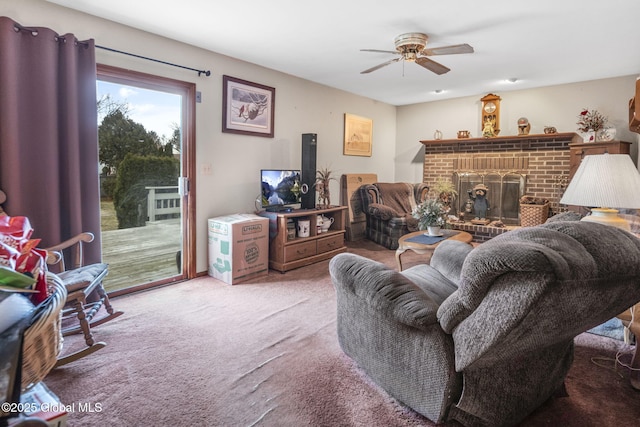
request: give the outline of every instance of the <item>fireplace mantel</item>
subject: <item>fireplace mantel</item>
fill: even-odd
[[[577,134],[573,132],[567,133],[535,134],[520,136],[500,136],[488,138],[483,137],[479,138],[462,138],[434,140],[421,140],[420,142],[426,146],[433,145],[461,145],[466,148],[480,145],[489,148],[493,147],[498,150],[500,146],[495,144],[506,143],[512,145],[515,143],[521,144],[522,148],[534,147],[538,144],[544,144],[555,141],[569,143],[578,143],[583,142],[582,138]]]

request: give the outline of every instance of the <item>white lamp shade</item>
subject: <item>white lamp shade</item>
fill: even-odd
[[[640,209],[640,173],[633,163],[629,155],[623,154],[603,154],[601,155],[589,155],[584,158],[560,201],[562,204],[593,207]]]

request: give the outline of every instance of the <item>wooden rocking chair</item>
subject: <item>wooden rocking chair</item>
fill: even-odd
[[[60,357],[56,363],[56,367],[66,364],[86,356],[106,346],[106,342],[95,342],[92,332],[92,328],[122,315],[123,311],[115,311],[103,286],[103,279],[108,273],[108,265],[103,263],[84,265],[83,244],[94,241],[94,235],[88,232],[84,232],[55,246],[47,248],[47,263],[50,269],[62,279],[66,287],[68,295],[63,313],[63,324],[62,333],[64,337],[72,334],[83,333],[86,346],[82,349]],[[107,313],[99,318],[93,319],[103,306]],[[65,262],[65,257],[69,260],[73,262]],[[88,300],[95,297],[95,301]]]

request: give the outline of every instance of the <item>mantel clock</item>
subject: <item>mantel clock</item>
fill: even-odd
[[[501,98],[494,94],[489,94],[480,99],[482,103],[481,120],[481,126],[486,129],[488,124],[490,124],[494,134],[496,137],[500,131],[500,104]]]

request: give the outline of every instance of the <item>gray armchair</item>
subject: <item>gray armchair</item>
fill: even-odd
[[[603,225],[576,221],[559,221],[505,233],[475,248],[460,242],[444,241],[435,250],[429,265],[419,265],[399,273],[381,264],[353,254],[340,254],[331,260],[330,269],[337,296],[337,327],[340,346],[371,378],[391,395],[433,421],[456,420],[464,425],[497,426],[517,424],[555,393],[564,389],[564,379],[573,360],[573,337],[613,317],[640,300],[640,239],[619,229]]]
[[[414,184],[402,182],[398,183],[378,183],[363,185],[357,189],[362,209],[366,218],[366,234],[367,238],[381,245],[394,250],[398,248],[398,239],[407,233],[418,230],[418,222],[411,214],[412,210],[419,204],[427,198],[429,187],[423,183]]]

